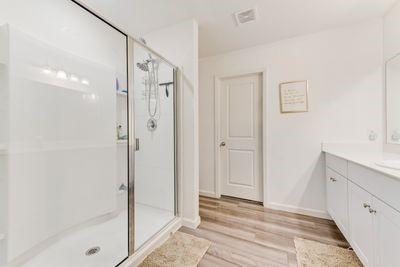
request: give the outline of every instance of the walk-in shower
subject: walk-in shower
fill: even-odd
[[[66,0],[0,0],[0,266],[44,267],[48,266],[67,267],[111,267],[121,263],[152,238],[176,216],[175,147],[175,67],[141,43],[137,42],[73,2]]]

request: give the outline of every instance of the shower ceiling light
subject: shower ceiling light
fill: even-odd
[[[81,83],[85,85],[89,85],[90,84],[89,80],[85,79],[83,79],[82,78]]]
[[[60,79],[65,79],[63,80],[67,79],[67,73],[65,71],[61,70],[57,71],[56,77]]]
[[[52,72],[51,68],[47,66],[43,68],[42,72],[47,75],[51,74]]]
[[[78,82],[79,80],[78,76],[77,76],[73,74],[70,75],[70,80],[74,82]]]

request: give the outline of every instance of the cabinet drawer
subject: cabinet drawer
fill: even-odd
[[[332,170],[328,168],[326,170],[326,180],[327,202],[327,209],[329,213],[336,223],[344,235],[347,236],[348,232],[348,180],[344,177]]]
[[[394,208],[400,212],[400,199],[399,195],[400,189],[400,180],[395,179],[384,175],[354,163],[349,162],[348,167],[348,179],[361,187],[376,197],[380,199]]]
[[[327,166],[341,175],[345,177],[347,177],[347,171],[348,165],[347,160],[334,156],[330,154],[326,153],[326,164]]]

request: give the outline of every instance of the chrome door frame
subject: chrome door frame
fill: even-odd
[[[128,92],[127,102],[128,106],[128,116],[127,120],[128,128],[128,256],[132,256],[135,251],[135,245],[134,241],[135,237],[135,207],[134,180],[135,154],[136,150],[135,133],[134,99],[134,95],[133,91],[134,85],[134,51],[133,46],[135,41],[127,35],[127,66],[128,82],[127,86]]]
[[[138,45],[165,63],[173,69],[173,106],[174,148],[174,212],[175,218],[180,215],[179,201],[178,158],[178,127],[179,123],[178,108],[178,96],[179,92],[178,87],[178,74],[179,70],[176,66],[142,42],[128,35],[127,37],[128,73],[128,151],[128,158],[129,162],[128,167],[128,176],[129,184],[128,182],[129,199],[128,203],[129,231],[129,256],[132,256],[136,252],[134,239],[135,235],[135,228],[134,224],[135,220],[134,216],[135,206],[135,194],[134,190],[135,184],[135,152],[137,151],[135,129],[135,112],[134,83],[135,79],[134,74],[134,53],[135,55],[134,46]]]

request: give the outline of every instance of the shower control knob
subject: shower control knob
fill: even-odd
[[[374,214],[378,213],[377,212],[377,211],[371,208],[369,208],[369,213]]]
[[[220,147],[222,147],[226,146],[226,143],[225,142],[221,142],[220,145]]]

